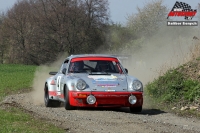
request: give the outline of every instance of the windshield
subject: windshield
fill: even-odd
[[[105,74],[116,73],[122,73],[121,65],[119,63],[117,59],[113,58],[114,59],[110,58],[109,59],[107,58],[81,58],[77,59],[77,58],[70,62],[70,65],[68,71],[70,73],[85,73],[96,74],[94,73],[100,74],[107,73]],[[98,60],[95,60],[96,59]]]

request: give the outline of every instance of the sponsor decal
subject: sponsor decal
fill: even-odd
[[[115,92],[115,90],[105,90],[105,92]]]
[[[61,92],[57,92],[57,95],[61,95]]]
[[[121,81],[125,81],[124,80],[123,78],[117,78],[117,80]]]
[[[98,85],[96,86],[107,87],[115,87],[119,85],[119,82],[117,81],[97,81],[93,80],[92,83]]]
[[[119,85],[119,83],[116,76],[112,75],[111,76],[107,76],[97,75],[98,76],[94,75],[96,76],[89,76],[87,77],[92,79],[92,83],[98,85],[96,86],[107,87],[115,87]]]
[[[106,95],[98,94],[94,96],[97,97],[127,97],[130,96],[125,94],[123,95],[124,94],[120,95],[113,95],[115,94],[111,95]]]
[[[116,80],[117,78],[117,76],[111,75],[110,76],[98,75],[93,76],[89,75],[88,78],[95,79],[93,80],[98,81],[102,80],[100,81],[107,80],[105,81],[110,80]]]
[[[109,92],[114,92],[116,91],[110,88],[108,88],[108,89],[104,91]]]

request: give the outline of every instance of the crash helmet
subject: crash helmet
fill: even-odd
[[[107,61],[99,61],[98,64],[98,70],[101,71],[105,71],[109,70],[109,66]]]
[[[78,61],[74,62],[74,70],[77,71],[83,70],[84,66],[84,62],[82,61]]]

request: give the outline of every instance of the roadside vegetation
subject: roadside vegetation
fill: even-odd
[[[196,58],[176,68],[172,68],[162,75],[157,78],[152,82],[148,83],[145,88],[145,89],[147,93],[147,97],[150,99],[153,106],[154,107],[179,114],[180,115],[190,116],[194,116],[200,118],[200,66],[200,62],[199,57]]]
[[[36,67],[37,66],[26,65],[8,64],[0,64],[0,89],[0,97],[2,98],[7,95],[25,91],[30,91],[32,82],[34,78],[34,74]]]
[[[26,111],[14,106],[4,108],[4,105],[1,105],[0,108],[0,131],[1,133],[16,132],[39,132],[43,133],[44,132],[63,132],[65,131],[51,124],[46,122],[43,120],[39,118],[35,118],[31,113],[26,112]],[[0,101],[2,101],[5,96],[12,94],[28,92],[32,90],[31,89],[32,82],[34,78],[34,74],[37,67],[35,66],[27,65],[9,64],[1,64],[0,67],[0,95],[1,99]]]
[[[37,119],[39,118],[34,118],[33,116],[29,114],[24,112],[24,111],[17,108],[11,107],[13,108],[7,108],[6,110],[0,109],[0,114],[1,112],[0,119],[0,124],[1,124],[0,128],[0,132],[3,133],[14,132],[18,133],[25,132],[46,133],[54,132],[63,133],[64,133],[64,130],[46,122],[43,120]]]

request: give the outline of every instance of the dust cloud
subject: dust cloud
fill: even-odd
[[[197,32],[193,32],[196,31],[191,29],[194,27],[165,27],[150,38],[143,42],[142,46],[140,49],[136,50],[133,49],[128,51],[127,54],[132,56],[126,61],[125,59],[122,63],[129,71],[129,75],[135,76],[136,77],[143,82],[144,85],[152,81],[159,76],[163,75],[165,72],[171,68],[174,68],[182,64],[187,62],[192,59],[195,46],[198,40],[194,40],[193,38],[194,36],[198,36]]]
[[[195,36],[199,36],[198,32],[192,29],[194,28],[192,27],[166,27],[159,31],[154,35],[145,41],[141,44],[141,48],[137,50],[133,49],[126,51],[127,55],[131,56],[126,60],[122,60],[122,63],[124,67],[128,69],[129,73],[129,75],[131,75],[137,78],[143,83],[144,87],[145,88],[145,85],[149,82],[153,81],[155,79],[159,76],[163,75],[166,71],[172,68],[175,68],[182,64],[183,64],[200,55],[199,53],[199,49],[196,49],[196,45],[198,45],[199,41],[192,38]],[[144,108],[154,108],[154,107],[151,102],[151,101],[146,94],[146,90],[144,89]],[[117,53],[120,54],[125,55],[122,53]]]
[[[187,62],[192,59],[192,52],[194,51],[194,47],[198,40],[193,40],[193,35],[198,37],[198,33],[191,29],[194,27],[165,27],[154,35],[142,43],[140,49],[132,49],[126,50],[126,54],[122,53],[113,53],[119,55],[131,55],[127,60],[122,60],[123,66],[129,70],[129,74],[136,77],[141,80],[144,85],[153,80],[159,76],[163,74],[169,69],[177,66]],[[35,104],[44,104],[44,84],[46,79],[51,76],[48,73],[51,71],[57,71],[60,67],[61,63],[68,55],[64,54],[58,58],[57,61],[49,65],[43,65],[38,68],[35,73],[35,77],[33,83],[33,90],[31,93],[32,102]],[[106,53],[106,50],[102,50],[102,53]],[[182,32],[186,30],[188,32]]]
[[[38,67],[35,73],[35,74],[32,87],[33,87],[33,91],[30,93],[30,97],[32,101],[35,105],[43,105],[44,103],[44,86],[46,79],[50,77],[49,72],[51,71],[55,71],[56,73],[59,69],[63,60],[69,55],[66,54],[61,54],[57,59],[56,61],[50,64],[46,65],[42,65]]]

